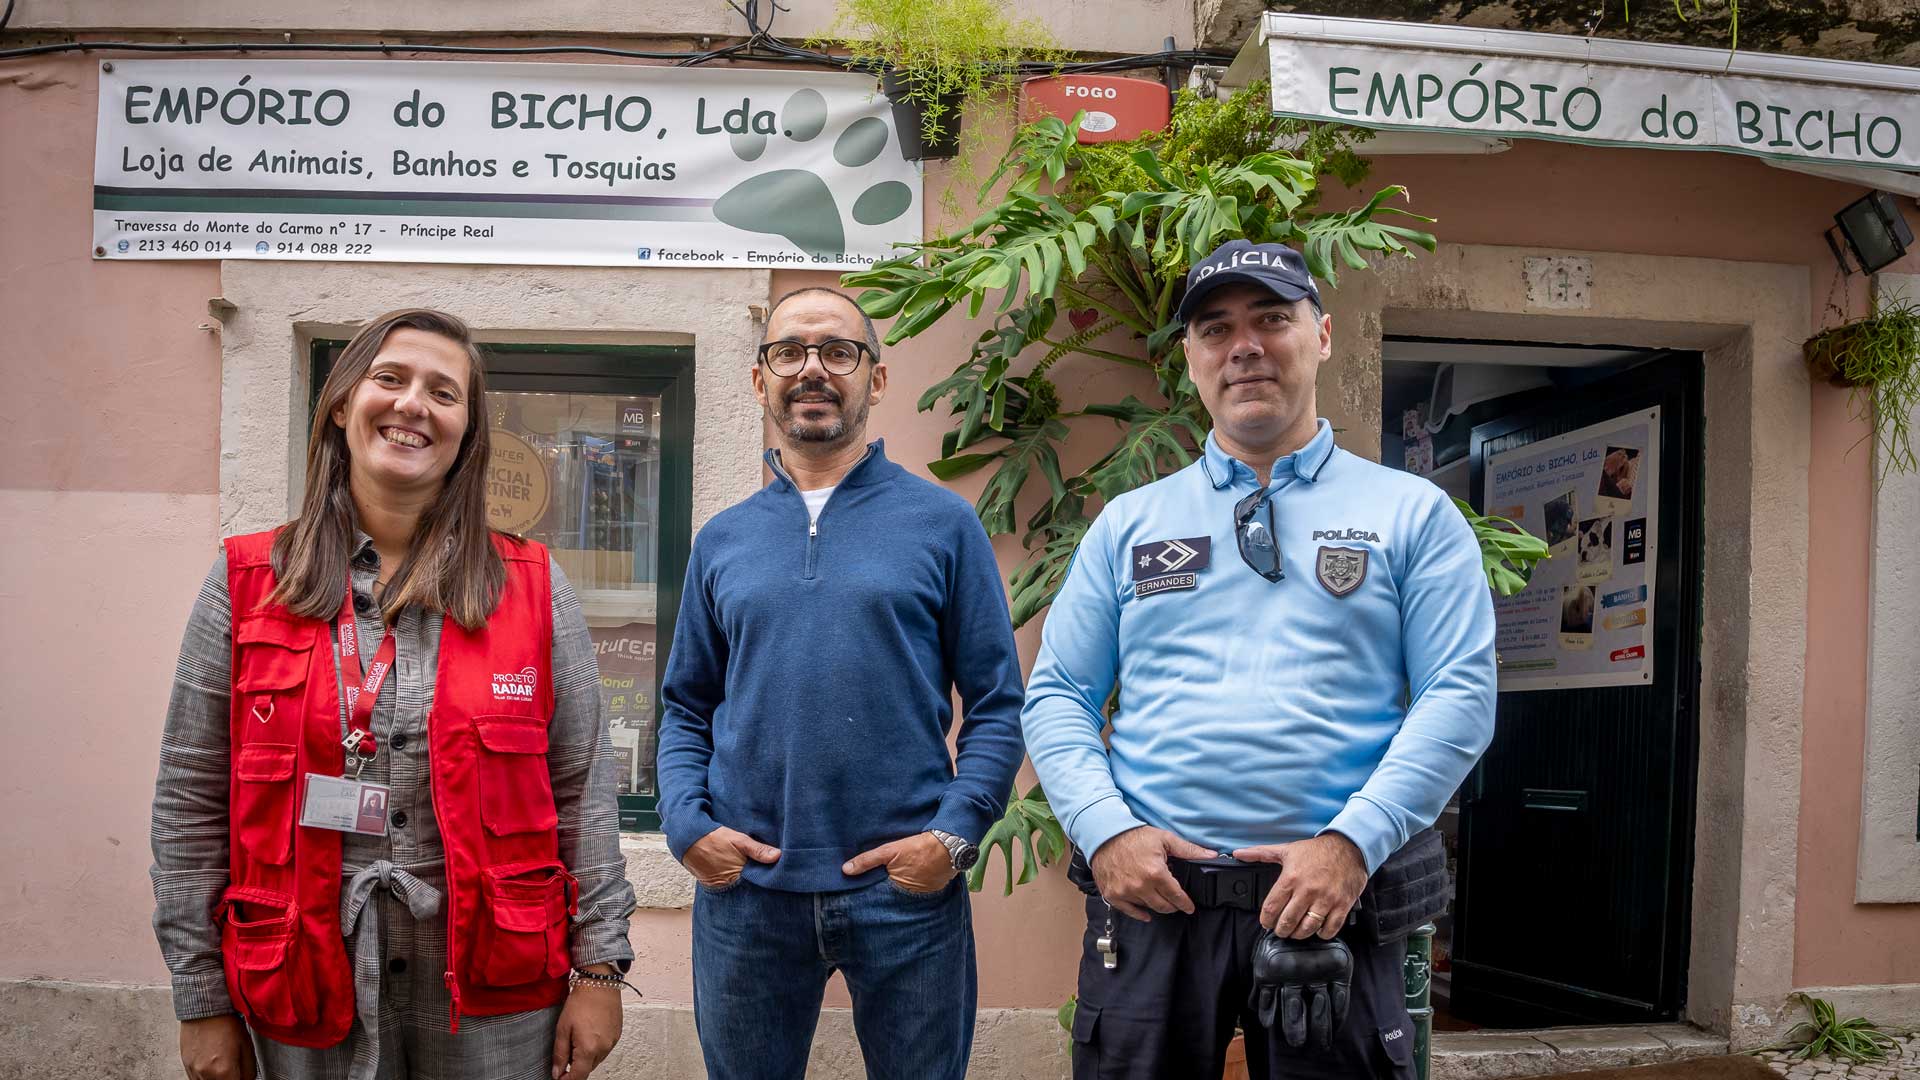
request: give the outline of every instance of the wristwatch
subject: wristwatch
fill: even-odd
[[[966,872],[974,866],[980,856],[978,847],[959,836],[939,830],[928,830],[947,850],[956,872]]]

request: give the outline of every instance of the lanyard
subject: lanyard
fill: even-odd
[[[351,580],[349,576],[341,610],[336,619],[336,636],[344,675],[349,672],[361,679],[356,686],[351,677],[342,677],[350,720],[349,731],[343,740],[343,746],[353,758],[353,774],[356,780],[364,766],[376,756],[378,747],[371,730],[371,717],[380,689],[393,665],[397,650],[396,637],[390,628],[384,634],[370,665],[362,669],[359,649]]]

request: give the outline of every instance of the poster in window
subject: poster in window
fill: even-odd
[[[1511,597],[1495,597],[1500,690],[1507,691],[1646,684],[1652,679],[1653,576],[1658,546],[1659,408],[1649,408],[1541,441],[1487,455],[1482,505],[1522,509],[1521,515],[1507,514],[1547,542],[1551,557],[1536,564],[1529,586]]]
[[[602,705],[607,715],[616,761],[620,763],[618,791],[623,794],[655,795],[655,628],[652,622],[634,622],[619,626],[590,628],[601,678]]]

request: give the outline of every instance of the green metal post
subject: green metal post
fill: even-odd
[[[1433,1009],[1430,996],[1432,941],[1436,928],[1430,923],[1414,930],[1408,939],[1404,968],[1404,986],[1406,1006],[1415,1027],[1414,1055],[1419,1080],[1428,1080],[1430,1073],[1430,1052]]]

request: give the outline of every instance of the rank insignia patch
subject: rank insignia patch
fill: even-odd
[[[1366,549],[1322,546],[1318,551],[1316,566],[1316,575],[1320,583],[1335,597],[1348,595],[1362,584],[1367,573],[1369,553]]]
[[[1211,538],[1205,536],[1158,541],[1131,547],[1135,597],[1144,597],[1163,591],[1195,588],[1197,582],[1196,573],[1206,568],[1210,561]]]

